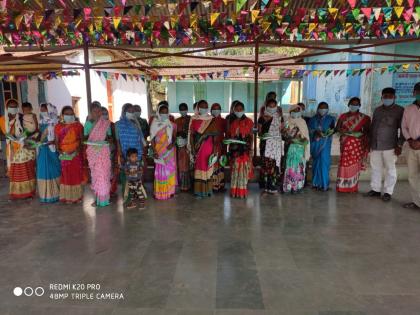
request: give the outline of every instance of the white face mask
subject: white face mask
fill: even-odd
[[[48,118],[49,118],[49,116],[48,112],[40,112],[40,117],[45,119]]]
[[[208,108],[199,108],[199,114],[202,115],[206,115],[208,112]]]
[[[235,114],[237,118],[242,118],[242,116],[246,113],[243,111],[234,111],[234,115]]]
[[[275,107],[266,107],[265,112],[266,114],[270,116],[274,115],[277,111],[277,108]]]
[[[63,115],[64,122],[69,123],[74,122],[75,120],[75,116],[73,115]]]
[[[188,110],[181,110],[180,113],[181,116],[183,117],[187,116],[188,112]]]
[[[141,116],[141,112],[136,112],[134,113],[135,117],[140,118]]]
[[[9,107],[7,110],[9,114],[14,115],[16,115],[18,113],[19,109],[16,107]]]
[[[161,114],[159,115],[161,120],[163,121],[167,121],[169,118],[169,114]]]
[[[292,118],[296,119],[301,117],[302,116],[302,112],[291,112],[290,114]]]

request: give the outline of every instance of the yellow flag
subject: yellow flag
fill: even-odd
[[[121,21],[121,17],[115,17],[117,16],[113,17],[113,24],[115,29],[118,29],[118,27]]]
[[[226,6],[228,4],[228,0],[223,0],[223,2]]]
[[[260,10],[252,10],[251,13],[251,19],[252,23],[256,23],[255,22],[259,14]]]
[[[395,25],[393,24],[389,24],[388,26],[388,30],[391,34],[395,34]]]
[[[54,24],[54,27],[57,28],[62,22],[61,18],[60,16],[56,16]]]
[[[221,14],[217,12],[213,13],[211,13],[210,24],[212,27],[213,25],[219,16]]]
[[[18,15],[17,17],[16,15],[14,22],[15,20],[16,29],[19,29],[19,27],[22,21],[23,17],[23,15]]]
[[[309,27],[308,30],[310,34],[316,27],[318,25],[315,23],[309,23]]]
[[[170,18],[170,20],[172,28],[174,28],[176,24],[177,22],[178,24],[179,16],[177,15],[172,15]]]
[[[338,9],[336,8],[329,8],[328,10],[329,14],[333,17],[334,21],[337,17],[338,13]]]
[[[394,10],[398,18],[400,18],[401,14],[403,13],[404,7],[400,6],[396,7],[394,7]]]
[[[101,30],[102,28],[102,17],[95,17],[94,19],[95,27],[97,30]]]
[[[402,67],[403,71],[406,72],[409,70],[410,64],[403,64]]]
[[[268,30],[271,25],[271,22],[268,21],[264,21],[262,24],[263,31],[264,33]]]
[[[44,8],[43,4],[41,0],[35,0],[35,1],[40,8],[43,9],[44,9]]]
[[[44,16],[42,15],[35,15],[34,19],[36,27],[39,29],[40,25],[42,22],[44,18]]]
[[[398,0],[396,1],[398,6],[402,6],[403,2],[403,0]]]
[[[190,17],[190,27],[194,29],[197,28],[197,14],[191,14]]]
[[[94,27],[93,23],[89,23],[89,24],[88,28],[90,33],[92,34],[94,31]]]

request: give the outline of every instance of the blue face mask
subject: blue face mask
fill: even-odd
[[[160,119],[163,121],[167,121],[169,118],[169,114],[160,114]]]
[[[274,115],[277,111],[277,108],[275,107],[266,107],[265,112],[266,114],[270,116]]]
[[[360,105],[349,105],[349,108],[350,112],[354,113],[358,111],[359,111],[360,107]]]
[[[384,105],[386,106],[390,106],[394,104],[395,100],[394,98],[386,98],[382,99]]]
[[[216,117],[220,116],[221,112],[221,110],[212,110],[212,112],[211,110],[212,116]]]
[[[63,115],[64,122],[69,123],[74,122],[75,120],[75,116],[73,115]]]
[[[291,112],[290,114],[292,118],[296,119],[301,117],[302,115],[302,113],[300,112]]]
[[[136,114],[135,113],[127,112],[126,113],[126,118],[130,120],[134,120],[136,118]]]
[[[181,110],[180,113],[182,117],[183,117],[187,116],[188,112],[187,110]]]
[[[321,108],[319,109],[318,110],[318,114],[322,116],[324,116],[328,113],[329,109]]]
[[[242,118],[243,114],[244,116],[244,111],[235,111],[234,114],[235,114],[237,118]]]
[[[208,108],[199,108],[199,114],[202,115],[206,115],[208,112]]]

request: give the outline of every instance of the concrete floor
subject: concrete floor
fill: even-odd
[[[92,196],[87,192],[83,204],[78,206],[53,205],[40,207],[39,201],[7,203],[6,182],[2,180],[0,188],[0,314],[34,314],[169,315],[272,315],[276,314],[303,315],[420,315],[420,212],[405,210],[399,205],[409,199],[408,183],[399,182],[394,201],[386,204],[379,200],[369,200],[358,194],[338,195],[333,191],[326,193],[313,192],[309,189],[298,195],[261,197],[256,186],[252,186],[251,196],[246,200],[232,200],[225,195],[218,195],[208,200],[195,200],[192,196],[183,194],[170,201],[162,202],[149,200],[145,211],[123,211],[120,199],[110,207],[96,210],[91,207]],[[123,293],[124,300],[74,300],[57,295],[58,300],[51,299],[50,293],[116,293]],[[86,284],[95,283],[101,286],[100,291],[50,290],[50,284]],[[15,286],[43,287],[46,293],[41,297],[14,296],[12,292]]]

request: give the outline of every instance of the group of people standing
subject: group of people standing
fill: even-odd
[[[230,195],[234,198],[246,198],[248,194],[248,182],[254,175],[254,165],[260,164],[260,186],[264,194],[297,193],[305,187],[307,175],[307,162],[312,159],[312,188],[321,191],[327,191],[330,186],[331,151],[333,135],[338,133],[340,140],[340,156],[336,186],[337,192],[357,192],[360,173],[365,168],[369,152],[372,171],[371,190],[365,195],[390,200],[397,180],[395,163],[405,140],[409,143],[408,156],[409,178],[413,201],[404,206],[418,209],[420,201],[420,82],[414,88],[415,104],[404,108],[395,104],[395,89],[387,88],[382,91],[382,105],[376,108],[372,118],[360,112],[361,100],[354,96],[348,103],[349,110],[336,119],[328,113],[329,107],[326,102],[319,103],[316,114],[309,118],[302,116],[306,106],[301,103],[290,107],[286,120],[273,92],[268,93],[259,115],[256,129],[253,121],[245,115],[245,105],[239,101],[232,102],[227,118],[221,116],[222,106],[217,103],[210,105],[203,99],[193,105],[194,115],[189,115],[188,104],[179,104],[180,117],[176,119],[171,115],[167,101],[160,102],[155,115],[148,121],[141,117],[141,106],[125,103],[119,120],[115,123],[110,121],[108,111],[97,102],[93,102],[84,126],[79,122],[70,106],[63,107],[60,116],[53,104],[41,104],[39,118],[34,114],[30,103],[23,103],[20,110],[17,100],[9,100],[6,105],[7,114],[0,118],[0,128],[7,138],[7,159],[10,182],[10,199],[34,198],[37,185],[40,202],[55,202],[76,203],[82,201],[83,185],[90,180],[95,199],[93,206],[109,206],[111,196],[117,194],[117,187],[120,182],[126,207],[136,207],[136,199],[142,209],[148,196],[143,184],[148,162],[154,161],[154,174],[153,195],[155,199],[164,200],[174,197],[178,187],[181,192],[192,191],[197,198],[208,198],[214,193],[225,191],[225,166],[230,165]],[[259,142],[259,158],[253,156],[253,142]],[[382,174],[385,170],[385,178],[382,186]]]

